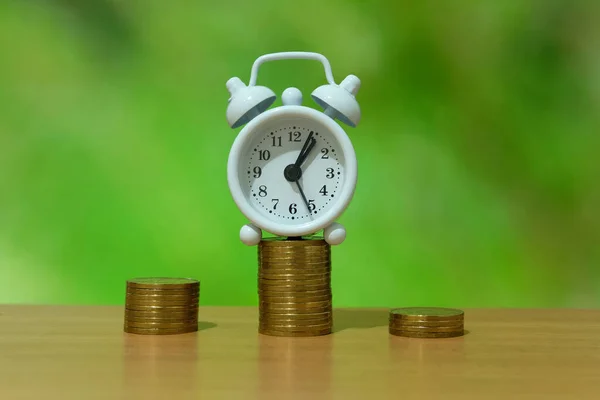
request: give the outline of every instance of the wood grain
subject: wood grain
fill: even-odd
[[[191,334],[157,337],[126,334],[122,331],[123,307],[19,306],[0,306],[0,399],[104,399],[447,399],[600,399],[600,310],[465,310],[466,336],[452,339],[412,339],[389,336],[387,332],[387,309],[336,309],[334,334],[317,338],[279,338],[257,335],[257,308],[202,307],[200,311],[201,331]]]

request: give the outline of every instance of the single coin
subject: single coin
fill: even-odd
[[[143,277],[141,278],[137,278],[131,279],[127,281],[127,286],[131,288],[147,288],[154,289],[152,288],[169,289],[180,289],[192,287],[199,287],[199,281],[194,279],[188,278],[157,277]]]
[[[263,306],[259,306],[259,314],[264,315],[290,314],[311,314],[328,312],[332,312],[332,306],[317,308],[300,308],[296,307],[280,308],[279,309],[275,308],[267,308]]]
[[[314,263],[318,265],[323,263],[329,264],[331,261],[331,257],[329,253],[325,252],[309,252],[304,250],[302,251],[263,251],[259,253],[258,261],[275,263],[280,262],[290,262]]]
[[[435,320],[424,321],[414,320],[393,320],[389,321],[389,326],[425,326],[423,327],[451,326],[464,325],[464,320],[443,320],[439,321]]]
[[[304,278],[305,277],[315,276],[320,277],[331,277],[331,269],[317,269],[295,268],[291,268],[287,266],[285,268],[279,269],[260,269],[258,274],[258,278],[265,279],[280,278],[284,276],[289,276],[293,278],[300,277]]]
[[[199,301],[196,297],[196,299],[192,299],[183,301],[182,300],[172,301],[164,300],[148,301],[136,300],[126,299],[126,306],[129,307],[130,305],[141,306],[192,306],[197,305]]]
[[[418,338],[445,338],[456,337],[464,335],[464,330],[459,331],[445,332],[418,332],[402,330],[393,329],[389,329],[389,332],[391,335]]]
[[[129,303],[125,305],[127,310],[148,311],[180,312],[191,311],[197,311],[199,307],[198,303],[193,303],[189,305],[157,305],[137,304],[133,304]]]
[[[187,295],[200,294],[199,286],[189,285],[191,286],[178,289],[166,288],[168,289],[158,288],[141,288],[129,286],[126,287],[126,294],[147,295]]]
[[[291,294],[287,293],[276,295],[279,293],[266,293],[262,292],[264,293],[259,293],[259,301],[268,303],[271,302],[275,303],[282,302],[300,303],[311,302],[331,301],[333,297],[331,294],[319,295],[320,296],[310,295],[306,295],[302,293],[293,293]]]
[[[307,326],[327,324],[331,324],[333,320],[332,320],[331,316],[324,318],[288,318],[290,317],[281,318],[277,315],[260,315],[258,318],[258,323],[261,324],[284,325],[296,325]]]
[[[127,326],[141,328],[160,328],[165,329],[186,328],[190,326],[197,325],[198,321],[194,320],[190,321],[178,321],[174,322],[170,321],[146,322],[126,320],[123,323]]]
[[[264,324],[266,323],[275,326],[275,325],[289,328],[296,327],[301,327],[305,328],[316,327],[321,325],[328,324],[332,323],[332,318],[308,319],[295,319],[290,321],[286,320],[277,319],[273,319],[270,317],[265,316],[261,316],[259,319],[259,324]]]
[[[306,285],[302,284],[290,285],[265,285],[259,282],[258,287],[259,291],[270,291],[277,292],[275,291],[291,292],[295,291],[298,292],[319,291],[330,290],[332,285],[328,284],[322,284]]]
[[[308,257],[321,258],[324,260],[331,258],[331,254],[330,250],[325,249],[316,247],[300,248],[292,248],[285,248],[269,249],[265,248],[261,249],[260,248],[257,256],[260,258],[267,258],[285,256],[293,255],[299,257]]]
[[[299,310],[300,309],[323,308],[332,307],[332,301],[328,300],[323,301],[307,302],[287,302],[283,300],[278,302],[267,302],[259,300],[259,307],[266,310],[273,309],[287,309],[287,308]]]
[[[295,332],[319,332],[327,329],[332,330],[332,324],[322,324],[324,325],[310,327],[294,326],[285,326],[277,325],[279,326],[271,325],[262,325],[258,328],[262,330],[267,330]]]
[[[190,323],[198,321],[198,316],[193,315],[177,318],[157,318],[139,317],[131,315],[124,316],[124,320],[133,323],[145,322],[150,323],[181,323],[188,322]]]
[[[281,292],[259,291],[258,296],[258,300],[261,302],[277,302],[281,301],[294,302],[317,302],[331,300],[333,299],[333,295],[330,293],[326,293],[317,295],[306,292]]]
[[[445,325],[460,324],[464,323],[464,318],[439,319],[422,319],[424,318],[415,319],[391,318],[389,320],[389,324],[415,324],[423,326],[434,326]]]
[[[294,240],[278,238],[263,238],[259,244],[259,249],[270,248],[293,247],[321,247],[330,248],[330,245],[322,238],[317,238],[299,239],[301,240],[294,239]]]
[[[152,304],[156,303],[165,304],[171,304],[175,305],[186,304],[198,303],[201,299],[198,297],[151,297],[129,296],[125,296],[125,302],[128,303]]]
[[[283,312],[263,311],[259,310],[259,318],[265,317],[272,318],[276,318],[289,319],[287,318],[296,319],[314,319],[331,318],[332,314],[331,311],[316,312],[306,312],[303,310],[300,312]]]
[[[140,328],[128,326],[124,326],[124,332],[133,334],[150,335],[168,335],[189,333],[198,331],[198,326],[190,326],[185,328],[179,329],[174,329],[144,328]]]
[[[197,318],[198,314],[198,310],[194,310],[182,312],[162,312],[144,311],[128,310],[126,309],[124,314],[126,318],[130,318],[148,320],[175,320],[190,319]]]
[[[162,298],[171,299],[186,299],[190,298],[199,297],[199,292],[194,292],[190,291],[186,293],[181,291],[174,290],[156,291],[150,290],[152,293],[137,291],[132,292],[130,291],[126,292],[126,297],[145,299],[164,299]]]
[[[291,280],[304,279],[308,280],[313,279],[331,279],[331,272],[321,273],[306,273],[302,271],[299,271],[295,273],[286,272],[284,273],[275,272],[271,273],[264,273],[263,271],[259,271],[258,276],[259,279],[268,280]]]
[[[465,313],[461,310],[448,308],[426,307],[409,307],[405,308],[396,308],[389,311],[395,318],[410,319],[417,319],[421,318],[431,320],[436,319],[440,319],[463,318]]]
[[[395,326],[390,325],[389,328],[392,329],[405,331],[426,332],[443,332],[461,331],[465,328],[463,325],[445,326],[440,327],[422,326],[403,326],[393,325]]]
[[[259,333],[265,335],[271,336],[292,337],[307,337],[320,336],[327,335],[332,333],[332,328],[329,328],[318,331],[284,331],[265,328],[259,328]]]
[[[257,281],[259,285],[268,286],[292,286],[297,285],[308,286],[331,285],[331,278],[310,278],[312,279],[305,278],[283,279],[263,279],[259,278]]]

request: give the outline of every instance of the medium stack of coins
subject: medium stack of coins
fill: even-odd
[[[151,335],[179,334],[198,331],[199,281],[186,278],[138,278],[127,281],[124,331],[128,333]]]
[[[390,310],[389,319],[389,333],[393,335],[417,338],[446,338],[460,336],[464,335],[464,312],[456,309],[420,307],[412,307],[410,308],[398,308]]]
[[[330,334],[332,330],[331,254],[329,245],[322,238],[310,237],[312,238],[294,239],[270,238],[262,240],[258,247],[259,268],[258,281],[259,311],[259,333],[274,336],[317,336]]]

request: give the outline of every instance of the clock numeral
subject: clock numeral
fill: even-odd
[[[329,179],[333,179],[334,177],[334,169],[332,168],[327,168],[326,171],[326,178]]]
[[[262,197],[266,197],[267,195],[267,187],[265,185],[261,185],[260,187],[259,185],[259,196]]]
[[[253,168],[254,176],[254,178],[260,178],[260,177],[262,174],[262,169],[258,166],[257,166]]]
[[[308,204],[309,212],[311,212],[315,210],[316,208],[316,206],[314,202],[316,200],[308,200]]]
[[[276,210],[277,206],[279,202],[279,199],[272,199],[272,203],[273,202],[275,203],[273,207],[273,210]]]
[[[290,214],[296,214],[297,212],[297,205],[296,203],[292,203],[291,205],[290,203],[289,210]]]
[[[270,139],[272,139],[272,146],[275,147],[281,147],[282,145],[282,138],[281,136],[275,137],[274,136]]]
[[[319,194],[320,193],[324,196],[325,196],[329,193],[328,192],[326,188],[326,185],[322,185],[324,186],[319,190]]]
[[[269,160],[271,155],[269,150],[263,150],[259,151],[259,160]]]
[[[329,154],[329,149],[325,148],[322,148],[321,151],[322,154],[321,159],[329,159],[328,152]]]
[[[289,141],[292,142],[301,142],[301,132],[297,131],[295,132],[289,132]]]

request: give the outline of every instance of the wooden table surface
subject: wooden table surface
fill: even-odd
[[[80,400],[99,399],[308,399],[478,399],[600,399],[600,310],[465,310],[466,336],[449,339],[411,339],[388,336],[386,309],[336,309],[334,334],[316,338],[280,338],[257,335],[257,308],[204,307],[200,309],[201,332],[171,336],[140,336],[122,333],[123,307],[26,306],[0,306],[0,399],[76,399]]]

